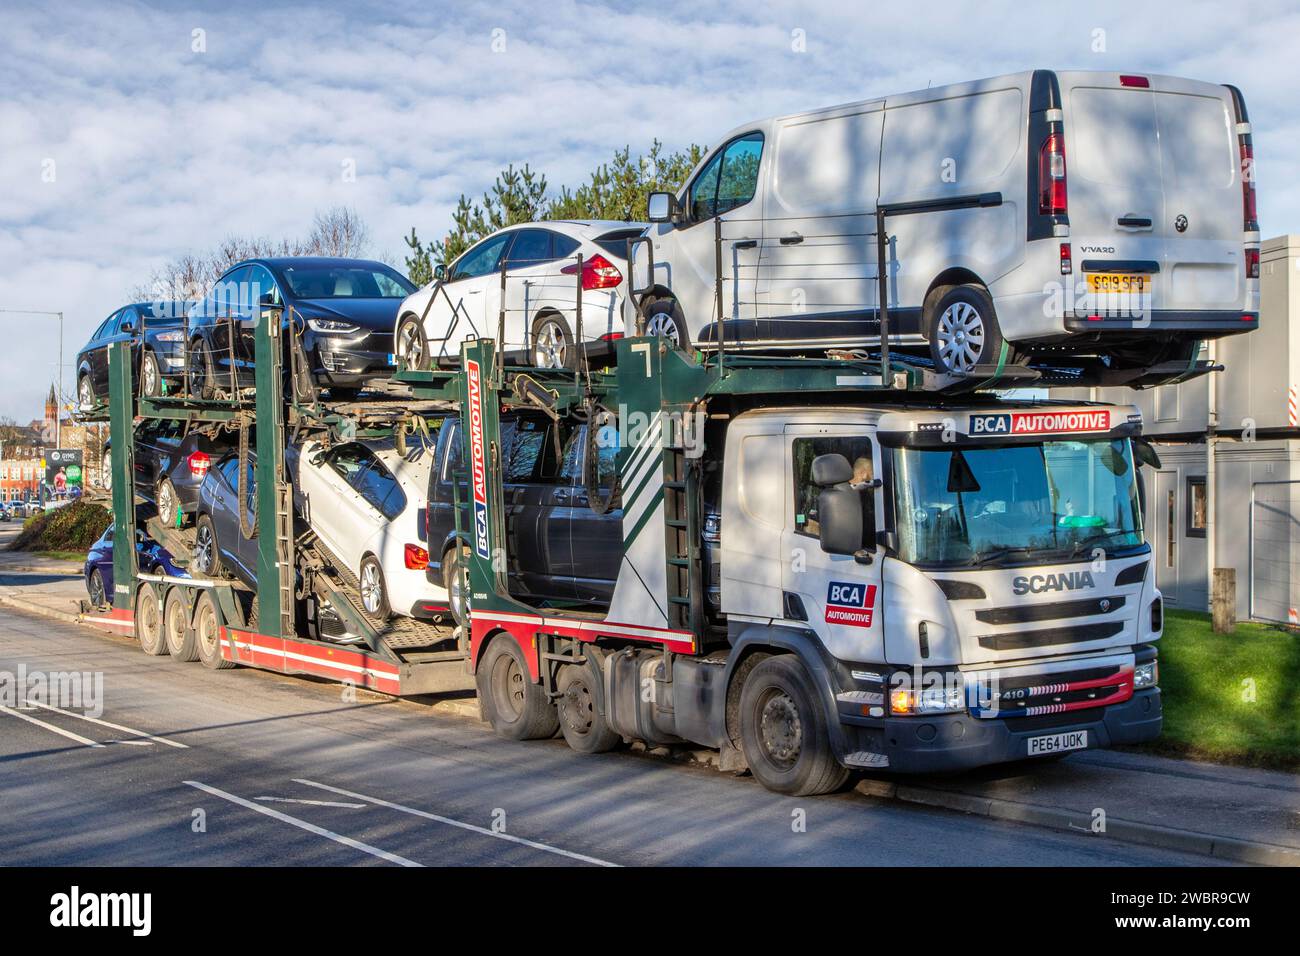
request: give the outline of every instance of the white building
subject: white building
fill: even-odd
[[[1207,609],[1211,567],[1236,568],[1237,617],[1296,623],[1300,604],[1300,412],[1296,411],[1300,381],[1300,236],[1286,235],[1261,243],[1261,320],[1258,331],[1205,344],[1203,356],[1223,365],[1226,370],[1183,383],[1142,391],[1120,388],[1091,389],[1088,396],[1101,401],[1136,404],[1144,414],[1144,433],[1154,441],[1162,463],[1158,473],[1146,472],[1146,529],[1153,548],[1157,583],[1172,608]]]

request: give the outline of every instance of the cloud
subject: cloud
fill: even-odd
[[[377,249],[399,257],[412,224],[428,239],[445,230],[459,193],[480,194],[504,164],[529,162],[556,186],[575,183],[625,143],[642,150],[657,136],[670,148],[715,142],[727,129],[752,118],[1034,67],[1162,72],[1236,83],[1246,94],[1255,131],[1260,209],[1266,236],[1286,231],[1300,212],[1293,92],[1299,85],[1300,13],[1284,4],[1103,3],[1072,11],[1007,2],[902,5],[668,2],[655,4],[398,2],[368,11],[354,4],[199,3],[186,10],[129,1],[22,6],[9,0],[0,47],[0,307],[64,311],[66,363],[95,326],[166,259],[207,248],[229,234],[298,235],[308,230],[314,211],[338,204],[353,206],[368,221]],[[26,420],[38,414],[57,360],[56,324],[49,318],[0,315],[0,413]],[[355,162],[356,182],[344,182],[343,163]],[[45,161],[54,161],[55,181],[41,181]],[[207,49],[193,51],[197,29]],[[1105,52],[1093,51],[1103,30]]]

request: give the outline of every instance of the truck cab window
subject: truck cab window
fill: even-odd
[[[874,504],[870,483],[876,475],[871,441],[866,436],[849,437],[797,438],[793,445],[794,469],[794,512],[795,528],[798,533],[816,537],[820,532],[817,510],[817,499],[821,489],[811,481],[812,461],[822,454],[842,454],[853,468],[852,482],[863,495],[863,547],[875,549]]]

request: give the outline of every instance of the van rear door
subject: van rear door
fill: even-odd
[[[1089,310],[1140,309],[1140,318],[1153,313],[1246,308],[1241,187],[1237,165],[1234,111],[1227,88],[1177,78],[1099,73],[1062,73],[1070,232],[1080,280],[1093,293],[1116,289],[1120,294],[1090,301]],[[1141,287],[1132,277],[1148,275]]]

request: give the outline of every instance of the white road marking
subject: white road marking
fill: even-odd
[[[185,744],[96,718],[32,700],[25,700],[26,704],[39,707],[103,726],[145,739],[144,741],[122,741],[122,743],[134,743],[140,745],[147,745],[146,741],[157,742],[180,749],[190,749]]]
[[[343,808],[365,808],[366,804],[362,803],[355,803],[289,798],[270,796],[258,796],[255,800],[266,802],[288,803],[315,806]]]
[[[304,779],[294,778],[295,783],[318,788],[344,796],[365,801],[370,803],[488,836],[523,845],[571,859],[606,867],[618,867],[618,864],[555,847],[549,845],[445,817],[378,798]]]
[[[185,780],[185,784],[235,804],[290,824],[299,828],[396,864],[408,867],[421,867],[421,864],[353,839],[322,828],[308,822],[210,786],[197,781]]]
[[[8,706],[0,706],[0,712],[6,713],[86,746],[96,748],[103,748],[104,744],[99,743],[38,719]]]

